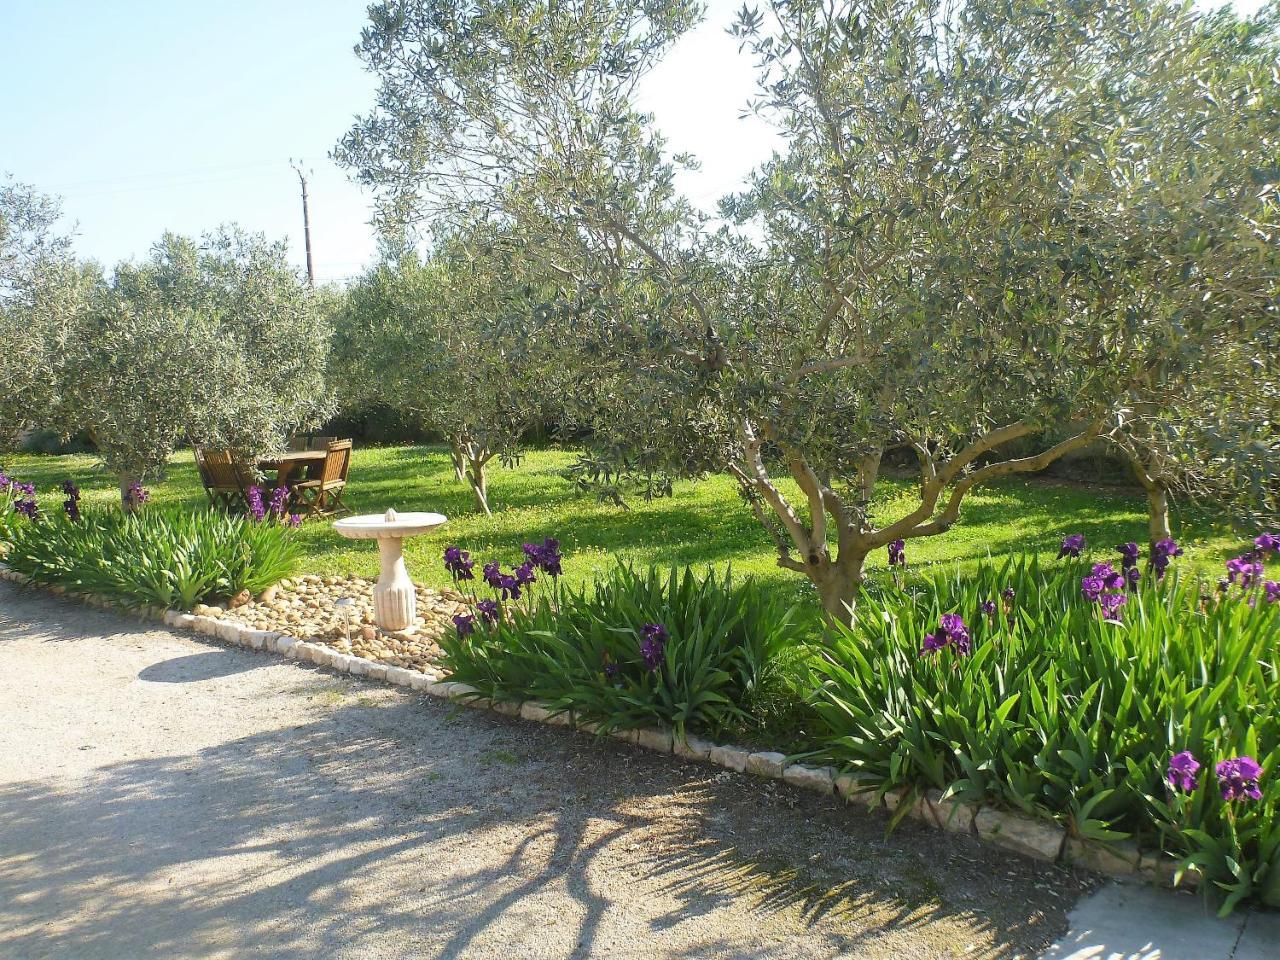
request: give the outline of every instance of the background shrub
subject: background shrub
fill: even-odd
[[[206,510],[196,511],[149,507],[133,515],[115,510],[86,510],[78,523],[60,515],[11,524],[6,564],[40,583],[61,585],[69,590],[110,595],[130,602],[188,609],[201,602],[233,596],[244,589],[256,594],[294,571],[300,554],[286,527]]]
[[[820,720],[821,754],[836,764],[866,773],[887,787],[940,788],[953,797],[1015,808],[1063,823],[1072,835],[1106,842],[1134,836],[1200,868],[1231,905],[1245,895],[1280,904],[1280,785],[1273,777],[1280,763],[1280,721],[1273,708],[1280,696],[1280,603],[1266,602],[1261,592],[1221,591],[1169,577],[1161,584],[1148,582],[1129,597],[1122,624],[1103,622],[1096,605],[1081,599],[1081,579],[1090,567],[1084,560],[1061,563],[1047,573],[1034,561],[982,567],[977,575],[937,577],[910,591],[892,588],[863,602],[855,626],[841,629],[813,669],[823,679],[812,700]],[[1255,757],[1264,766],[1260,799],[1222,800],[1213,765],[1241,754]],[[966,656],[950,646],[924,656],[925,635],[936,630],[943,614],[963,615],[971,633],[972,653]],[[1191,792],[1175,792],[1165,778],[1171,757],[1189,750],[1202,764]],[[1011,587],[1015,599],[1006,604],[1001,593]],[[983,602],[995,602],[993,614],[982,613]]]
[[[570,711],[609,730],[663,723],[682,733],[688,727],[709,732],[750,723],[749,715],[760,705],[787,701],[784,651],[793,658],[810,632],[792,609],[781,606],[751,580],[735,583],[731,574],[700,577],[685,569],[635,571],[630,565],[619,565],[585,591],[563,590],[558,600],[542,595],[529,608],[509,607],[507,620],[488,627],[481,619],[471,635],[447,635],[441,642],[453,679],[473,685],[487,696],[508,699],[540,699],[557,711]],[[665,629],[659,664],[651,646],[647,661],[641,646],[646,624]]]

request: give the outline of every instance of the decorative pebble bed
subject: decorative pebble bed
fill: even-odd
[[[437,646],[425,636],[429,628],[437,638],[454,611],[464,608],[457,597],[419,589],[419,610],[425,621],[416,633],[387,637],[377,649],[361,635],[366,649],[391,651],[390,640],[419,645],[415,657],[426,665],[414,670],[386,660],[345,652],[343,640],[334,636],[332,601],[354,594],[356,582],[371,591],[372,583],[354,578],[302,577],[257,601],[252,600],[230,608],[202,607],[209,612],[192,614],[152,607],[131,611],[104,597],[78,596],[91,606],[137,614],[250,649],[277,654],[349,674],[397,685],[478,708],[599,736],[599,725],[581,720],[570,713],[552,711],[543,703],[489,700],[467,684],[447,681],[424,651]],[[906,804],[905,815],[939,830],[968,835],[1024,856],[1080,867],[1101,873],[1170,887],[1175,879],[1175,862],[1159,852],[1140,849],[1130,841],[1106,845],[1073,837],[1062,825],[1010,811],[956,802],[931,789],[917,796],[901,790],[880,791],[877,784],[853,774],[791,762],[784,754],[716,743],[693,736],[675,737],[670,729],[613,730],[610,736],[646,749],[765,778],[777,779],[848,805],[898,815]],[[277,622],[287,625],[290,631],[247,625],[245,608],[263,611],[260,623]],[[25,585],[28,579],[0,564],[0,578]],[[1198,887],[1200,875],[1192,868],[1180,879],[1182,888]],[[313,640],[298,639],[299,627],[314,626]],[[371,598],[366,607],[357,603],[361,622],[371,610]]]
[[[429,670],[442,653],[436,642],[445,630],[453,630],[452,617],[468,609],[458,594],[440,592],[416,584],[418,623],[404,631],[384,631],[374,626],[372,593],[374,581],[351,575],[343,577],[308,575],[282,581],[256,599],[245,593],[228,607],[198,604],[193,613],[254,630],[285,633],[378,663],[420,671]],[[339,606],[341,600],[351,601],[348,607]]]

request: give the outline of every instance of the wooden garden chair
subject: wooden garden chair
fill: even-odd
[[[254,482],[251,469],[230,450],[214,450],[196,446],[195,457],[205,491],[211,505],[229,510],[242,510],[246,503],[246,490]]]
[[[293,493],[298,511],[308,518],[345,510],[342,498],[346,486],[352,448],[352,439],[330,441],[326,446],[326,456],[323,463],[316,472],[316,476],[293,485]]]

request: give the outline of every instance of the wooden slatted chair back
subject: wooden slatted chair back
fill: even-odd
[[[353,444],[351,439],[330,441],[326,446],[327,455],[324,464],[321,479],[322,484],[327,484],[337,481],[345,483],[347,478],[351,453]]]
[[[230,450],[207,450],[203,451],[204,470],[211,486],[221,489],[242,489],[253,483],[252,473],[247,466]]]

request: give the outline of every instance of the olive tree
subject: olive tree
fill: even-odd
[[[787,0],[744,11],[733,28],[760,69],[756,109],[785,132],[787,147],[722,205],[733,226],[713,231],[673,189],[678,164],[630,100],[637,80],[698,14],[693,4],[595,0],[559,3],[482,1],[466,9],[426,2],[375,5],[359,50],[382,83],[377,103],[340,144],[336,156],[381,190],[385,217],[448,217],[483,202],[519,224],[533,257],[579,291],[571,322],[543,330],[581,376],[572,394],[588,422],[680,470],[727,470],[776,542],[779,565],[807,576],[832,617],[848,618],[870,554],[898,540],[940,534],[957,522],[966,494],[984,480],[1041,469],[1066,452],[1116,432],[1132,409],[1164,410],[1197,373],[1189,357],[1221,349],[1275,321],[1275,168],[1253,164],[1276,139],[1275,77],[1249,61],[1217,69],[1212,31],[1182,6],[1145,0],[1048,6],[1026,2],[907,0]],[[915,501],[887,515],[873,507],[887,453],[908,450],[920,465]],[[1031,457],[1004,452],[1052,426],[1065,437]]]
[[[146,262],[119,265],[111,281],[80,314],[73,335],[63,347],[60,390],[65,398],[59,426],[66,432],[87,428],[107,468],[119,477],[123,501],[131,484],[162,475],[172,452],[184,441],[231,447],[250,455],[280,450],[293,430],[318,425],[332,408],[324,381],[329,332],[307,289],[285,258],[285,245],[235,230],[223,230],[196,241],[170,234],[164,236]]]
[[[361,382],[361,400],[375,399],[416,418],[448,438],[457,479],[469,483],[479,510],[490,514],[487,468],[491,461],[515,462],[525,433],[545,419],[555,377],[524,321],[533,307],[550,299],[524,264],[511,257],[512,241],[491,224],[473,223],[465,230],[442,237],[425,262],[413,253],[403,253],[396,263],[381,263],[352,288],[337,339]]]
[[[1174,336],[1142,382],[1113,437],[1148,496],[1150,542],[1171,536],[1170,501],[1173,495],[1200,501],[1215,513],[1247,528],[1273,524],[1280,515],[1280,327],[1274,316],[1276,262],[1274,224],[1276,168],[1275,115],[1280,108],[1274,83],[1243,82],[1242,77],[1265,78],[1280,57],[1276,26],[1280,5],[1274,4],[1252,21],[1238,19],[1227,7],[1201,21],[1203,62],[1198,72],[1147,97],[1147,133],[1134,162],[1142,164],[1143,178],[1126,177],[1125,183],[1158,184],[1144,199],[1146,211],[1158,211],[1157,230],[1183,232],[1182,258],[1134,258],[1124,275],[1145,286],[1128,295],[1133,304],[1157,305],[1184,290],[1173,271],[1194,272],[1217,280],[1205,285],[1193,310],[1179,304],[1163,307],[1176,321]],[[1206,309],[1216,309],[1222,333],[1207,350],[1200,336],[1186,336],[1181,324],[1197,321]],[[1222,208],[1236,215],[1237,233],[1224,235]],[[1127,200],[1129,209],[1144,209],[1133,199]],[[1217,95],[1230,98],[1214,105]]]
[[[71,255],[70,238],[56,230],[61,211],[58,201],[11,179],[0,184],[0,443],[13,443],[25,429],[49,418],[60,398],[56,389],[59,378],[53,374],[61,363],[62,349],[73,321],[99,279],[92,267],[78,267]]]

